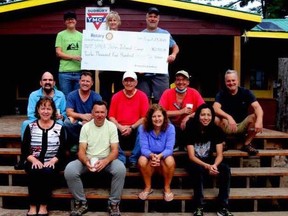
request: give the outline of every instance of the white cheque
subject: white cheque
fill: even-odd
[[[158,73],[164,74],[168,73],[168,65],[167,60],[169,53],[169,34],[157,33],[132,32],[122,31],[107,31],[101,30],[97,31],[83,30],[82,54],[81,69],[85,70],[122,71],[131,70],[135,72]]]

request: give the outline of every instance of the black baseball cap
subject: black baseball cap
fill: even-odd
[[[152,14],[153,13],[157,15],[159,15],[159,10],[155,7],[150,7],[148,10],[148,14]]]
[[[77,19],[77,16],[75,12],[69,11],[65,13],[63,19],[64,17],[64,21],[70,18],[71,19],[72,18],[73,19]]]

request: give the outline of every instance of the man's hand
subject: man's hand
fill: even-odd
[[[261,122],[256,121],[255,124],[255,132],[258,133],[262,133],[263,129],[263,123]]]
[[[175,61],[176,57],[174,54],[172,54],[168,56],[167,61],[169,63],[171,63]]]
[[[122,126],[123,125],[119,126],[119,131],[120,131],[122,136],[129,136],[132,132],[132,128],[130,126],[126,125]]]
[[[228,125],[229,129],[233,132],[236,132],[237,130],[237,124],[234,119],[230,116],[227,120],[228,121]]]
[[[108,160],[104,159],[100,159],[102,160],[98,160],[94,167],[95,167],[96,171],[96,172],[100,172],[101,171],[107,166],[108,162]]]

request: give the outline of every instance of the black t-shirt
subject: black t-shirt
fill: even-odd
[[[216,96],[215,101],[221,104],[221,109],[225,112],[232,116],[235,120],[238,123],[242,122],[248,115],[250,105],[257,100],[256,99],[256,98],[252,92],[248,89],[246,89],[242,87],[238,87],[238,91],[236,95],[231,95],[226,88],[226,90],[224,90],[220,91]]]
[[[187,145],[193,145],[194,147],[195,152],[195,156],[202,160],[207,160],[213,157],[213,152],[216,152],[216,145],[225,141],[225,135],[221,129],[215,125],[211,126],[204,134],[198,134],[194,132],[193,124],[188,124],[186,128],[186,135]]]

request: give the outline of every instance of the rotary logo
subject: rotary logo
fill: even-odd
[[[114,35],[110,32],[106,34],[106,39],[108,40],[112,40],[113,36]]]

